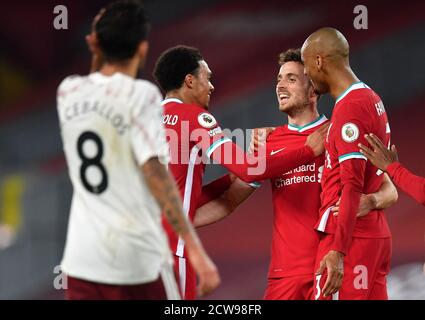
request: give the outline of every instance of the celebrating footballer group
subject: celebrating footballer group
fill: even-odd
[[[146,80],[136,79],[147,58],[149,25],[141,2],[120,0],[103,7],[93,21],[92,31],[86,38],[92,57],[91,73],[87,75],[66,77],[58,87],[57,104],[62,139],[73,190],[73,198],[62,267],[68,278],[67,299],[196,299],[213,291],[221,282],[218,270],[203,248],[195,229],[218,222],[229,215],[266,181],[270,180],[273,203],[271,256],[264,299],[279,300],[344,299],[387,300],[387,277],[390,267],[392,240],[384,209],[397,205],[397,187],[425,206],[425,179],[414,175],[399,163],[395,146],[391,145],[389,120],[382,99],[352,71],[349,61],[349,43],[342,33],[331,27],[321,28],[309,35],[299,49],[283,48],[277,63],[276,96],[279,110],[287,116],[287,125],[253,129],[250,151],[246,152],[224,134],[218,122],[208,109],[214,93],[211,77],[214,69],[197,48],[181,45],[167,49],[157,58],[153,74],[158,86]],[[202,184],[206,165],[212,159],[230,172],[206,185]],[[318,99],[329,93],[335,102],[330,120],[318,111]]]

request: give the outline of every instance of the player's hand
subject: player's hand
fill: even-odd
[[[248,151],[249,153],[253,153],[258,152],[259,148],[264,147],[266,141],[269,134],[273,132],[275,129],[275,127],[264,127],[262,128],[256,128],[252,130],[251,135],[251,140],[250,145]]]
[[[316,272],[317,275],[322,275],[326,268],[327,272],[327,278],[324,286],[322,292],[324,297],[334,294],[339,290],[342,284],[343,274],[344,276],[343,263],[344,255],[340,252],[334,250],[330,250],[323,258],[320,263],[319,269]]]
[[[89,50],[92,54],[101,54],[100,47],[99,49],[97,38],[96,29],[96,25],[105,11],[105,10],[106,9],[102,8],[93,20],[90,34],[86,35],[86,42],[88,46]]]
[[[324,147],[324,141],[330,124],[326,124],[321,127],[308,136],[305,145],[308,145],[313,151],[315,155],[316,156],[317,156],[323,153],[325,148]]]
[[[99,20],[106,9],[102,8],[93,20],[92,24],[92,28],[90,34],[86,35],[85,39],[89,50],[92,55],[92,61],[91,72],[94,72],[99,70],[103,63],[104,59],[103,54],[98,43],[98,41],[96,31],[96,25]]]
[[[376,197],[372,194],[362,194],[360,200],[358,212],[356,216],[358,217],[362,217],[366,215],[371,211],[375,209],[376,207],[377,202],[376,201]],[[332,207],[331,211],[331,213],[332,211],[334,216],[338,216],[340,207],[340,198],[334,207]]]
[[[194,269],[198,276],[198,294],[201,296],[207,295],[217,288],[221,281],[217,268],[213,262],[203,250],[197,250],[191,252],[190,257],[190,261]]]
[[[360,148],[360,152],[366,156],[372,163],[374,165],[380,169],[386,172],[388,166],[392,163],[398,161],[398,157],[397,152],[395,145],[391,145],[391,150],[388,150],[378,137],[372,134],[366,134],[365,137],[369,144],[371,145],[372,149],[369,148],[360,143],[358,145]]]
[[[85,39],[89,50],[92,55],[98,55],[102,54],[100,48],[98,44],[97,36],[95,32],[91,32],[91,33],[85,36]]]
[[[229,173],[229,177],[232,184],[238,177],[234,174],[230,172]]]

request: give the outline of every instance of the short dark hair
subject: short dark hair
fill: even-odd
[[[298,49],[291,48],[286,51],[279,54],[279,58],[278,62],[281,66],[286,63],[289,62],[296,62],[302,64],[300,65],[304,65],[304,64],[301,57],[301,49],[297,48]],[[317,100],[319,100],[321,96],[318,92],[315,92],[317,96]]]
[[[129,59],[134,56],[139,45],[142,41],[146,39],[149,32],[150,26],[146,18],[143,6],[140,1],[132,0],[120,0],[112,3],[108,5],[97,23],[95,28],[99,45],[107,61],[124,61]]]
[[[170,48],[161,54],[155,64],[153,75],[156,81],[163,91],[166,92],[181,88],[185,78],[189,74],[196,75],[199,69],[199,61],[204,60],[199,50],[195,48],[187,46],[180,45]]]
[[[299,49],[295,49],[291,48],[286,51],[279,54],[279,61],[278,59],[279,65],[282,65],[286,63],[287,62],[297,62],[301,64],[303,64],[301,57],[301,50]]]

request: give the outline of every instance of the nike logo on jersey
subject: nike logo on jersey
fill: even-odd
[[[286,148],[287,147],[283,147],[283,148],[276,150],[272,150],[270,153],[271,156],[280,152]]]

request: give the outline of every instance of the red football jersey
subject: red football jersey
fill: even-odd
[[[387,172],[396,185],[407,194],[414,199],[420,204],[425,205],[425,178],[415,175],[408,170],[404,167],[398,162],[394,162],[387,167]]]
[[[370,163],[359,151],[358,143],[369,145],[363,135],[373,133],[388,145],[390,141],[390,128],[384,106],[379,96],[371,89],[362,82],[358,82],[349,87],[336,101],[332,116],[330,125],[325,143],[326,152],[325,167],[323,171],[320,218],[316,226],[319,231],[335,234],[335,250],[346,252],[352,237],[378,238],[391,237],[390,231],[384,214],[382,210],[373,210],[366,216],[356,219],[359,201],[361,193],[368,194],[379,191],[382,181],[382,172]],[[337,202],[341,196],[341,201],[339,215],[336,217],[329,211]],[[351,196],[344,196],[345,193]]]
[[[210,146],[216,146],[227,141],[214,117],[206,110],[196,105],[186,104],[177,99],[165,99],[162,104],[164,108],[164,116],[163,120],[166,130],[166,134],[170,150],[170,158],[169,169],[174,177],[180,192],[183,203],[183,210],[190,221],[193,221],[201,196],[203,175],[205,171],[205,161],[202,161],[203,151],[208,150]],[[178,237],[168,222],[164,220],[164,227],[168,235],[171,249],[174,254],[181,257],[185,257],[184,248],[184,241]]]
[[[202,181],[206,163],[211,159],[227,168],[227,169],[246,182],[256,182],[276,176],[294,167],[299,163],[305,163],[314,159],[314,154],[311,148],[307,146],[301,146],[298,150],[293,150],[284,154],[280,153],[273,155],[255,157],[246,153],[230,139],[224,135],[215,118],[206,110],[196,105],[186,104],[177,99],[167,99],[163,101],[164,113],[163,121],[170,150],[170,159],[169,168],[176,181],[183,200],[183,211],[192,222],[197,209],[201,201]],[[184,241],[177,236],[168,222],[164,220],[164,227],[168,234],[172,251],[176,256],[184,257]]]
[[[274,214],[271,255],[271,262],[269,268],[269,278],[274,278],[301,275],[313,274],[314,263],[319,239],[319,235],[314,228],[319,216],[321,187],[320,183],[324,164],[324,154],[304,165],[300,166],[275,178],[271,179]],[[269,135],[266,145],[267,156],[298,149],[304,145],[308,136],[329,120],[323,115],[315,121],[302,127],[287,125],[279,127]]]

